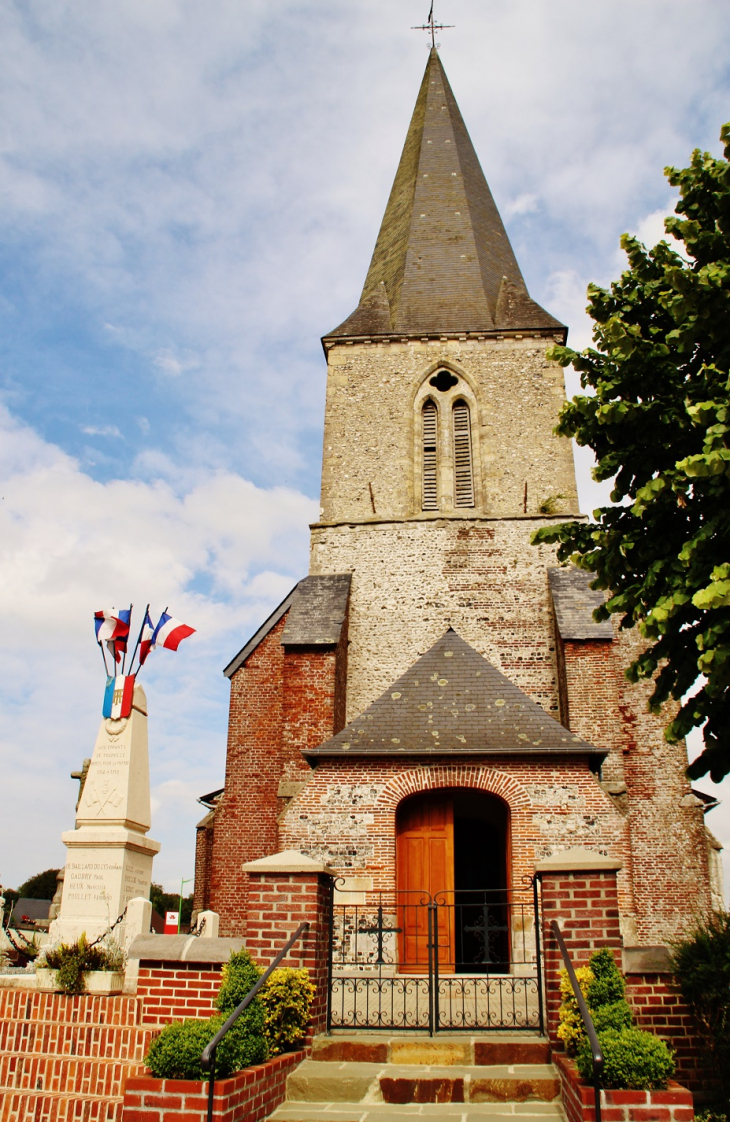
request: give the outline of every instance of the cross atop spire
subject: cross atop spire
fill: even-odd
[[[436,48],[435,34],[436,30],[440,30],[453,28],[456,25],[443,25],[434,21],[434,0],[431,0],[431,4],[429,14],[427,21],[424,25],[415,25],[410,29],[424,30],[430,32],[432,43],[432,49]]]

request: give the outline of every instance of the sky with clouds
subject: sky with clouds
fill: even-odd
[[[410,27],[425,20],[428,0],[121,0],[0,0],[0,717],[3,808],[0,818],[0,882],[9,887],[65,858],[59,833],[72,827],[76,785],[68,776],[92,750],[105,680],[90,617],[108,603],[166,606],[198,631],[177,653],[157,651],[147,664],[154,836],[163,843],[154,878],[171,887],[192,873],[196,798],[223,782],[228,686],[220,670],[307,568],[308,525],[317,515],[325,364],[318,338],[345,318],[357,302],[427,57],[427,38]],[[674,200],[661,169],[686,163],[694,146],[719,152],[719,125],[730,116],[730,7],[722,0],[440,0],[436,17],[457,26],[440,34],[442,59],[534,298],[569,325],[574,345],[590,340],[584,309],[587,282],[608,283],[623,267],[617,239],[627,229],[655,243]],[[579,471],[584,510],[601,499],[582,456]],[[730,800],[707,820],[730,848]]]

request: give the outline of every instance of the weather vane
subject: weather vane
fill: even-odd
[[[430,33],[432,41],[432,46],[434,49],[437,45],[435,41],[435,31],[454,27],[456,25],[445,25],[434,22],[434,0],[431,0],[431,4],[428,19],[426,23],[422,25],[414,25],[412,29],[424,30]]]

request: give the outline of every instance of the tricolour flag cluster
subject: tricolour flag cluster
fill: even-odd
[[[103,713],[104,717],[116,719],[128,716],[131,710],[136,673],[132,672],[134,660],[138,656],[137,673],[152,650],[160,647],[176,651],[181,641],[195,633],[195,629],[176,619],[164,611],[155,625],[152,621],[148,604],[127,674],[125,666],[131,624],[132,606],[128,609],[108,608],[95,612],[94,618],[96,638],[103,652],[102,644],[106,644],[117,665],[121,662],[121,673],[110,676],[107,670],[107,681],[104,698]]]

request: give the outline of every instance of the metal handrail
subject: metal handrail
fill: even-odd
[[[310,923],[305,921],[300,925],[255,984],[203,1050],[201,1057],[201,1065],[204,1071],[209,1072],[209,1080],[207,1114],[207,1122],[212,1122],[213,1116],[213,1105],[215,1081],[215,1060],[217,1048],[223,1038],[248,1006],[303,932],[309,929]]]
[[[558,944],[588,1038],[591,1047],[593,1063],[593,1079],[595,1110],[595,1122],[601,1122],[600,1081],[604,1066],[604,1055],[586,1002],[582,992],[564,940],[557,921],[553,920],[551,924],[551,931]]]

